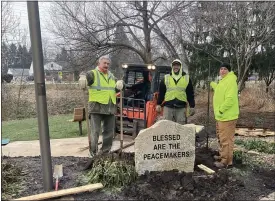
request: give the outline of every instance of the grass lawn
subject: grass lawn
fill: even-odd
[[[20,141],[37,140],[39,139],[38,126],[38,122],[37,118],[31,118],[29,119],[6,121],[2,122],[2,139],[4,138],[8,138],[12,141]],[[50,137],[51,139],[66,138],[79,137],[79,126],[78,122],[70,122],[70,121],[73,117],[72,113],[68,115],[63,115],[49,116],[48,120],[49,124],[49,131]],[[87,136],[86,122],[85,120],[82,124],[83,136]]]

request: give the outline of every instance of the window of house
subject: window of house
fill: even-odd
[[[46,76],[50,76],[50,72],[47,70],[45,70],[45,74]]]

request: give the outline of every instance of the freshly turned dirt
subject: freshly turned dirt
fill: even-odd
[[[275,190],[274,174],[274,171],[266,171],[260,175],[255,172],[253,172],[244,179],[234,177],[227,169],[218,171],[214,176],[208,176],[197,174],[190,174],[180,173],[176,171],[158,172],[152,172],[140,177],[136,183],[124,189],[124,195],[139,200],[257,200],[262,196],[267,194]]]
[[[125,197],[140,200],[215,200],[254,200],[275,190],[275,183],[274,179],[275,173],[275,169],[269,170],[258,168],[250,170],[247,166],[242,165],[234,166],[239,169],[247,170],[247,175],[243,177],[240,177],[233,174],[231,169],[225,169],[219,170],[213,166],[214,160],[212,155],[218,154],[214,151],[208,150],[205,148],[196,148],[195,171],[193,174],[175,171],[157,172],[151,172],[139,177],[137,181],[124,189],[123,194]],[[215,175],[207,175],[196,166],[199,164],[203,164],[217,172]]]
[[[242,182],[237,182],[229,178],[228,172],[224,171],[221,171],[217,174],[213,176],[202,177],[190,174],[180,173],[176,171],[168,171],[166,172],[152,172],[144,176],[140,177],[138,181],[134,184],[126,188],[124,192],[127,197],[133,197],[139,200],[195,200],[206,200],[210,199],[217,200],[232,200],[231,195],[235,189],[242,185]]]
[[[24,174],[22,178],[23,182],[23,187],[22,191],[19,196],[20,197],[37,194],[44,192],[43,187],[43,182],[41,162],[41,157],[2,157],[2,160],[8,160],[12,163],[14,163],[21,167]],[[63,176],[60,180],[59,189],[63,189],[68,188],[75,187],[77,183],[77,179],[81,173],[81,167],[79,164],[85,163],[83,162],[87,160],[87,158],[65,157],[52,157],[52,166],[62,164],[63,166]]]
[[[261,196],[265,196],[275,191],[275,183],[274,179],[275,173],[275,169],[269,170],[259,168],[253,169],[243,166],[235,167],[236,170],[246,170],[246,175],[242,176],[238,176],[233,174],[231,169],[218,170],[213,167],[213,158],[214,152],[208,151],[204,148],[196,148],[196,156],[195,165],[199,164],[203,164],[215,170],[217,173],[212,176],[206,174],[195,166],[195,171],[193,174],[175,171],[157,172],[148,173],[142,176],[138,177],[137,181],[123,188],[121,192],[117,193],[110,193],[103,191],[89,192],[76,195],[72,195],[75,200],[253,200],[257,199]],[[41,161],[40,157],[24,157],[12,158],[4,157],[3,160],[8,160],[23,168],[25,174],[22,178],[23,182],[23,186],[22,193],[13,197],[16,198],[41,193],[43,192],[43,185],[41,165]],[[80,175],[84,173],[82,169],[88,158],[66,157],[56,157],[52,158],[53,164],[63,164],[63,169],[64,175],[61,179],[59,189],[65,189],[78,186],[78,179]],[[132,154],[124,154],[124,158],[132,164],[134,159]]]

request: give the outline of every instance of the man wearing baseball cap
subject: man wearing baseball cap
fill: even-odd
[[[213,102],[214,114],[216,121],[216,131],[218,140],[220,145],[219,156],[214,156],[214,159],[217,160],[214,164],[216,167],[221,168],[232,166],[233,160],[233,155],[234,139],[236,123],[239,115],[239,108],[238,93],[237,78],[235,74],[231,70],[231,65],[224,63],[220,65],[219,73],[222,79],[217,83],[213,82],[209,83],[214,90]]]
[[[159,93],[156,110],[157,112],[161,112],[163,105],[163,116],[165,119],[173,121],[182,124],[186,124],[186,109],[190,106],[190,114],[191,116],[195,114],[194,106],[195,108],[194,92],[192,83],[189,77],[183,70],[181,61],[179,59],[175,59],[171,65],[172,69],[170,74],[166,74],[164,78],[160,83],[159,88]]]

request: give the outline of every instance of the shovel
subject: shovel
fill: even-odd
[[[63,175],[63,168],[62,164],[60,165],[55,165],[54,167],[54,171],[53,175],[56,180],[55,187],[56,192],[58,189],[59,180]]]
[[[89,123],[88,105],[87,104],[86,96],[85,92],[86,94],[86,89],[83,89],[83,99],[85,110],[85,115],[87,127],[87,134],[88,138],[89,150],[91,150],[91,139],[89,138],[91,138],[90,134],[91,135]]]
[[[124,138],[123,133],[123,104],[122,100],[123,102],[122,94],[123,96],[123,92],[124,91],[120,90],[120,154],[118,155],[122,156],[123,142],[123,136]]]

